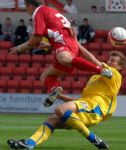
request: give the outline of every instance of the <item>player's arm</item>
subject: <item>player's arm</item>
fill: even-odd
[[[41,11],[37,11],[33,18],[34,30],[33,35],[29,40],[22,44],[17,46],[17,47],[12,48],[10,54],[16,54],[25,53],[25,52],[30,50],[35,47],[39,45],[41,41],[43,36],[46,29],[46,20],[44,16],[46,14],[44,14],[46,7],[43,11],[43,14]]]
[[[36,46],[38,46],[41,41],[42,37],[43,36],[33,35],[29,40],[24,43],[10,49],[11,53],[10,51],[10,54],[18,54],[25,53],[25,52],[30,50]]]
[[[97,59],[96,58],[96,57],[85,48],[78,42],[78,45],[81,52],[82,56],[91,62],[100,67],[102,67],[102,63]]]
[[[60,96],[58,98],[66,102],[72,101],[76,99],[77,98],[74,98],[67,96],[63,94],[60,94]]]

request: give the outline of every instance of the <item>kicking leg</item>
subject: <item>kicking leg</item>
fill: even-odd
[[[38,145],[42,143],[48,139],[52,133],[54,129],[54,128],[50,123],[46,122],[42,124],[39,128],[29,139],[25,140],[24,139],[22,140],[17,141],[15,140],[11,140],[11,139],[7,141],[8,145],[13,149],[26,149],[31,150],[33,149]]]
[[[7,142],[10,148],[11,147],[13,149],[22,149],[33,150],[37,145],[41,144],[45,141],[48,140],[48,139],[51,135],[56,127],[61,128],[65,127],[61,124],[63,124],[60,119],[56,116],[53,116],[51,117],[39,127],[37,131],[28,139],[24,140],[25,139],[21,140],[15,140],[11,139],[7,141]]]
[[[56,114],[65,124],[81,133],[82,135],[86,137],[89,141],[90,142],[95,145],[98,149],[109,149],[109,146],[103,141],[99,138],[92,132],[91,132],[81,120],[78,116],[76,112],[77,112],[77,107],[75,103],[73,102],[68,102],[66,103],[65,103],[61,105],[58,106],[55,111]]]

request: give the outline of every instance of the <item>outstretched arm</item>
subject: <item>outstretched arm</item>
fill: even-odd
[[[29,40],[24,43],[10,49],[11,53],[10,51],[10,54],[18,54],[25,53],[25,52],[30,50],[35,47],[38,46],[41,41],[42,37],[42,36],[33,35]]]

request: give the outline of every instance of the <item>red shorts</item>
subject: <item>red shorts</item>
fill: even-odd
[[[79,51],[78,46],[77,46],[72,49],[66,46],[62,46],[62,47],[56,49],[55,56],[55,60],[53,64],[53,68],[54,67],[59,70],[60,70],[69,74],[72,74],[75,70],[75,68],[71,67],[67,67],[59,63],[57,59],[56,58],[56,54],[62,51],[66,51],[70,53],[72,57],[76,57],[79,56]]]

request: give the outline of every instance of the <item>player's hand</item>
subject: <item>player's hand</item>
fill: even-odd
[[[17,55],[18,54],[18,50],[17,46],[12,48],[11,47],[9,54],[12,55]]]
[[[101,75],[105,76],[109,78],[111,78],[113,74],[111,70],[109,69],[103,68],[101,72]]]

